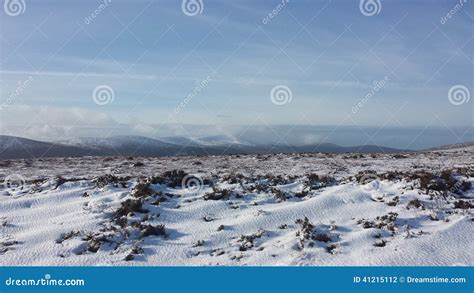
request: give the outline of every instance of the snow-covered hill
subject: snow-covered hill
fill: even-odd
[[[273,265],[474,265],[472,233],[474,226],[474,150],[470,147],[403,154],[277,154],[194,157],[132,158],[110,157],[54,158],[35,160],[9,160],[0,162],[0,211],[0,265]]]
[[[174,137],[164,137],[159,139],[167,142],[178,145],[183,145],[206,146],[216,146],[214,147],[223,146],[256,146],[252,144],[244,141],[232,136],[228,135],[215,135],[217,136],[199,137],[194,137],[188,138],[176,136]]]
[[[78,145],[64,145],[56,143],[44,142],[23,138],[11,136],[0,135],[0,159],[25,158],[35,158],[48,157],[83,156],[91,154],[90,149],[84,148]]]
[[[194,139],[201,145],[214,146],[228,146],[232,145],[237,146],[252,146],[254,145],[250,143],[229,135],[219,135],[215,136],[211,136],[199,138]]]
[[[128,146],[139,145],[158,147],[170,147],[174,145],[158,140],[146,137],[140,136],[115,136],[106,138],[89,137],[75,138],[67,140],[58,141],[57,143],[68,145],[96,148],[120,148]]]
[[[140,136],[85,137],[74,138],[52,142],[44,142],[10,136],[0,136],[0,159],[40,158],[78,156],[163,156],[186,155],[209,155],[242,154],[285,153],[322,152],[337,153],[350,152],[369,153],[373,152],[394,153],[407,151],[375,145],[369,145],[345,147],[329,143],[306,145],[289,145],[285,143],[274,145],[256,145],[229,135],[220,135],[205,137],[165,137],[156,139]]]

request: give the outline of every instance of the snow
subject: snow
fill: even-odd
[[[225,265],[288,266],[377,265],[448,265],[473,266],[474,262],[473,221],[473,208],[454,208],[454,202],[460,200],[472,203],[474,190],[449,192],[445,199],[434,192],[427,194],[421,188],[417,180],[410,180],[408,175],[399,180],[387,180],[381,175],[392,170],[408,174],[423,170],[433,172],[452,169],[455,179],[473,182],[473,146],[462,148],[407,154],[402,158],[381,154],[358,156],[351,154],[295,154],[146,158],[77,158],[0,161],[0,179],[12,174],[20,174],[27,182],[21,187],[4,184],[0,192],[0,265],[103,265],[107,266],[148,265],[212,266]],[[122,227],[114,222],[114,215],[127,199],[134,200],[138,182],[152,182],[151,177],[172,170],[182,170],[199,178],[212,180],[214,188],[205,180],[199,191],[163,183],[150,183],[151,194],[144,199],[143,207],[146,211],[126,215],[126,225]],[[309,173],[334,176],[336,183],[308,190]],[[123,178],[123,183],[111,183],[99,188],[94,180],[105,174],[113,174]],[[144,226],[164,224],[167,236],[159,235],[143,236]],[[204,195],[230,189],[230,197],[218,200],[205,200]],[[354,176],[370,170],[376,172],[368,182],[357,181]],[[306,218],[310,221],[309,238],[305,238],[302,221]],[[425,208],[406,207],[417,198]],[[391,213],[398,213],[395,220],[376,220]],[[367,220],[383,227],[363,227]],[[236,183],[230,180],[240,173],[244,179]],[[322,234],[328,237],[327,242],[313,239]],[[287,196],[286,200],[280,200],[274,195],[279,192]],[[158,205],[152,204],[158,198],[167,198]],[[130,167],[137,162],[143,162],[142,167]],[[90,248],[96,239],[97,248]],[[381,247],[373,245],[384,242]],[[66,180],[57,180],[60,175]],[[279,180],[272,177],[282,175]]]
[[[217,146],[236,145],[240,145],[251,146],[251,144],[230,135],[215,135],[217,136],[203,137],[199,138],[199,137],[192,139],[195,141],[199,144],[207,146]]]
[[[159,137],[158,139],[165,142],[172,144],[186,146],[186,145],[199,146],[228,146],[232,145],[243,146],[253,146],[249,143],[230,135],[215,135],[217,136],[199,137],[182,137],[178,136],[172,137]]]
[[[106,147],[109,148],[118,148],[128,144],[149,145],[158,147],[171,146],[168,143],[150,138],[139,136],[115,136],[111,137],[103,138],[91,137],[87,137],[73,138],[65,140],[57,141],[56,143],[65,145],[83,147],[96,148],[98,149]]]

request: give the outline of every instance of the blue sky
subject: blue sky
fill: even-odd
[[[19,16],[11,16],[1,11],[1,45],[0,82],[3,107],[1,114],[2,133],[46,139],[61,138],[80,135],[131,133],[153,136],[168,135],[184,124],[205,124],[220,130],[236,126],[308,125],[359,126],[408,128],[441,127],[447,130],[463,127],[472,128],[474,112],[473,101],[466,101],[459,105],[450,104],[448,93],[453,86],[462,85],[472,94],[474,90],[473,54],[474,8],[473,1],[408,1],[380,0],[379,13],[372,16],[362,14],[358,1],[315,1],[291,0],[283,5],[281,1],[230,1],[202,0],[202,12],[194,16],[183,14],[182,1],[113,0],[105,6],[103,1],[25,0],[25,9]],[[103,84],[113,89],[113,102],[98,106],[92,97],[94,89]],[[272,88],[283,85],[291,90],[291,102],[276,106],[271,99]],[[384,86],[374,92],[374,82],[385,80]],[[30,82],[23,86],[19,94],[11,95],[30,78]],[[457,139],[470,140],[462,132]],[[274,9],[277,14],[263,22]],[[444,23],[440,19],[448,14],[452,15]],[[95,13],[95,19],[85,19]]]

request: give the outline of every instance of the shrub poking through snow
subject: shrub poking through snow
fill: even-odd
[[[397,171],[389,171],[385,173],[380,175],[380,178],[390,181],[399,181],[403,179],[406,175],[405,173]]]
[[[276,197],[277,202],[282,202],[287,200],[287,194],[286,192],[276,188],[272,188],[272,194],[273,192],[275,199]]]
[[[135,256],[138,255],[143,254],[144,252],[143,248],[141,246],[135,245],[131,250],[129,254],[124,258],[125,261],[129,261],[134,260]]]
[[[66,233],[63,233],[56,241],[56,243],[60,244],[67,240],[77,236],[80,235],[81,232],[79,231],[70,231]]]
[[[414,199],[414,200],[409,201],[407,205],[407,209],[413,208],[418,209],[422,207],[423,207],[423,206],[422,202],[418,199]]]
[[[331,239],[328,234],[314,234],[312,237],[312,239],[320,242],[324,242],[326,243],[331,241]]]
[[[266,184],[260,183],[262,182],[258,182],[253,185],[250,185],[248,189],[250,190],[248,191],[260,193],[267,192],[272,189]]]
[[[472,187],[472,183],[469,181],[462,181],[461,186],[461,190],[465,192],[471,189]]]
[[[215,220],[212,216],[208,215],[205,215],[203,218],[204,221],[207,222],[211,222]]]
[[[89,239],[87,250],[90,252],[96,253],[99,250],[102,243],[97,239],[91,239],[90,241]]]
[[[375,242],[374,245],[376,247],[385,247],[387,243],[387,241],[383,240],[379,240]]]
[[[111,242],[106,235],[98,233],[86,233],[82,238],[83,240],[87,242],[87,251],[94,253],[95,253],[99,250],[103,243],[109,243]]]
[[[119,219],[124,216],[126,216],[131,213],[144,213],[149,212],[145,209],[142,208],[143,202],[141,199],[127,199],[121,203],[121,206],[114,212],[113,217],[115,220]]]
[[[151,179],[151,183],[156,184],[165,184],[169,187],[176,188],[176,187],[180,187],[182,184],[183,179],[189,174],[182,170],[174,170],[172,171],[167,171],[162,174],[163,175],[152,177]]]
[[[203,240],[200,240],[196,241],[193,245],[193,247],[199,247],[204,245],[205,243],[205,241]]]
[[[474,208],[474,204],[471,203],[467,201],[461,200],[457,200],[459,201],[454,202],[454,208],[457,209],[467,209]]]
[[[377,228],[381,229],[384,228],[390,231],[395,231],[395,222],[398,216],[398,213],[391,212],[386,215],[376,217],[376,224]]]
[[[400,200],[399,196],[395,196],[392,200],[387,203],[388,206],[394,206],[398,205],[398,204]]]
[[[78,236],[85,243],[78,247],[75,252],[77,254],[82,254],[86,252],[97,253],[106,244],[106,248],[103,250],[109,251],[110,249],[115,250],[127,241],[139,240],[145,237],[154,236],[167,237],[165,226],[161,224],[155,225],[145,221],[151,221],[153,217],[149,215],[145,215],[140,221],[126,218],[131,212],[146,211],[141,208],[141,199],[128,199],[122,203],[122,207],[114,213],[113,217],[111,222],[104,223],[98,232],[85,232],[72,231],[61,236],[57,241],[58,244],[62,244],[65,241]],[[135,255],[142,254],[143,250],[140,246],[135,245],[130,253],[123,259],[127,261],[133,260]]]
[[[223,249],[218,248],[216,249],[211,250],[211,251],[210,255],[213,256],[220,256],[226,253],[225,252]]]
[[[331,244],[326,247],[326,251],[331,254],[335,254],[336,253],[337,245],[335,244]]]
[[[337,181],[332,177],[327,175],[323,175],[321,176],[313,173],[311,174],[306,175],[307,180],[305,185],[309,187],[312,190],[316,190],[327,187],[336,185]]]
[[[153,190],[151,190],[149,182],[139,182],[134,188],[132,192],[132,196],[136,198],[146,198],[154,194]]]
[[[309,192],[308,190],[304,190],[300,192],[295,192],[293,195],[298,198],[302,198],[307,196]]]
[[[136,228],[139,228],[140,229],[142,233],[142,237],[153,236],[167,236],[165,229],[165,225],[162,224],[153,226],[154,225],[147,224],[145,225],[141,225]]]
[[[7,238],[1,238],[0,241],[0,255],[4,254],[8,251],[10,250],[14,250],[15,248],[14,246],[18,244],[19,244],[19,242],[9,236],[5,237]]]
[[[318,231],[315,227],[309,220],[306,216],[304,219],[296,219],[295,223],[300,225],[300,230],[296,232],[296,236],[299,238],[300,244],[300,249],[304,248],[306,243],[310,240],[326,243],[333,241],[331,235],[322,231]],[[309,242],[309,246],[311,246],[314,244],[311,242]]]
[[[439,221],[440,219],[440,215],[439,215],[440,213],[433,211],[432,211],[429,216],[431,217],[429,218],[433,221]]]
[[[110,174],[107,174],[100,176],[95,179],[94,180],[95,183],[97,188],[102,188],[110,184],[116,184],[121,183],[122,187],[126,188],[126,181],[129,179],[125,178],[120,178],[114,175]]]
[[[392,158],[397,159],[404,159],[408,158],[408,156],[400,154],[396,154],[392,156]]]
[[[221,180],[230,184],[244,183],[243,182],[245,178],[245,177],[243,174],[239,173],[235,174],[226,174],[222,176]]]
[[[295,223],[300,225],[301,226],[300,230],[296,232],[296,235],[300,240],[301,247],[304,247],[304,243],[312,237],[314,226],[309,220],[306,216],[304,219],[296,219]]]
[[[410,225],[407,225],[406,227],[405,234],[405,238],[408,239],[414,237],[414,235],[411,229]]]
[[[213,191],[209,193],[207,193],[203,196],[204,200],[227,200],[230,198],[231,192],[227,189],[221,189],[214,187],[213,186]]]
[[[67,182],[68,180],[61,176],[57,176],[55,180],[56,181],[55,185],[55,189],[56,189],[60,186]]]
[[[355,176],[356,181],[360,184],[363,185],[371,182],[381,177],[373,170],[367,170],[365,171],[361,171],[357,174]]]
[[[165,196],[168,194],[164,194],[160,192],[159,192],[154,194],[158,197],[156,197],[156,200],[151,203],[152,205],[157,206],[161,205],[161,203],[168,201],[168,198]]]
[[[456,177],[453,170],[445,170],[440,173],[434,174],[430,172],[423,171],[412,174],[409,179],[414,180],[418,180],[420,188],[427,194],[440,194],[445,196],[451,194],[449,193],[460,194],[468,190],[471,188],[471,184],[469,181],[465,181]]]
[[[362,225],[362,227],[366,229],[373,228],[384,229],[392,232],[393,233],[395,232],[396,228],[395,222],[399,214],[391,212],[386,215],[381,216],[377,216],[374,220],[369,220],[361,219],[356,222],[361,225]]]
[[[256,233],[248,235],[241,235],[240,240],[239,238],[238,242],[241,242],[239,249],[241,251],[246,251],[249,249],[254,247],[254,244],[255,240],[261,238],[265,231],[264,230],[260,230],[256,232]]]
[[[267,179],[268,183],[268,185],[274,186],[281,185],[289,184],[289,183],[293,182],[293,178],[291,177],[286,178],[281,175],[276,175],[269,174],[265,175],[265,177]]]

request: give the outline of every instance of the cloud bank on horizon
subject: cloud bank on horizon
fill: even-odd
[[[468,130],[457,133],[453,142],[472,140],[474,106],[470,98],[474,89],[473,54],[473,1],[401,1],[379,0],[344,1],[329,0],[323,1],[286,0],[272,1],[233,1],[201,0],[166,1],[141,0],[65,1],[5,0],[0,21],[0,45],[1,133],[41,139],[58,139],[75,136],[125,134],[138,134],[156,137],[183,130],[182,125],[207,125],[216,133],[224,133],[238,125],[240,130],[257,126],[267,129],[273,125],[333,125],[335,131],[342,126],[369,126],[379,128],[380,133],[389,127],[426,129],[435,126],[448,130],[461,127]]]

